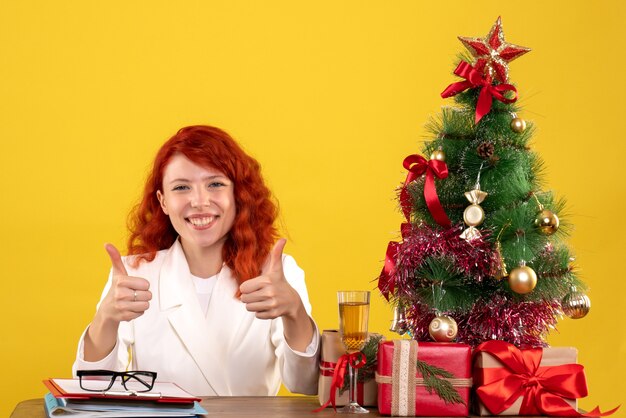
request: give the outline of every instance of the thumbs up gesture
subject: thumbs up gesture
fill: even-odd
[[[286,243],[286,239],[280,239],[274,246],[270,253],[268,260],[263,268],[260,276],[245,281],[240,287],[241,297],[241,301],[246,304],[246,309],[251,312],[255,312],[258,319],[273,319],[279,317],[296,318],[304,309],[301,299],[296,290],[291,287],[284,276],[282,260],[283,252]]]
[[[105,318],[114,322],[128,321],[136,318],[142,315],[149,307],[149,302],[152,298],[152,294],[149,290],[150,283],[144,278],[129,276],[123,263],[119,251],[111,244],[106,244],[105,248],[110,258],[112,266],[112,284],[107,294],[100,305],[99,312]]]

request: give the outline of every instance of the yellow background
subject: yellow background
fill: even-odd
[[[336,289],[374,289],[388,240],[396,238],[402,218],[396,207],[394,190],[403,180],[402,158],[418,151],[426,120],[446,103],[438,94],[456,78],[451,74],[462,46],[455,36],[484,36],[501,14],[507,41],[530,47],[534,50],[510,65],[525,110],[520,116],[534,120],[538,128],[533,146],[546,160],[548,187],[569,200],[569,220],[576,226],[570,241],[594,306],[585,320],[562,320],[550,343],[577,346],[588,377],[590,396],[580,405],[610,407],[625,402],[626,351],[624,262],[626,201],[624,181],[624,53],[626,5],[620,1],[437,2],[433,1],[111,1],[60,1],[3,1],[0,5],[0,202],[1,258],[0,416],[7,416],[19,400],[43,396],[42,378],[69,376],[78,337],[90,320],[110,266],[102,243],[125,244],[125,216],[139,195],[147,168],[160,144],[180,127],[191,124],[213,124],[229,131],[262,163],[267,181],[278,198],[289,241],[287,249],[306,271],[315,316],[321,329],[337,327]],[[369,330],[388,333],[391,310],[374,291]]]

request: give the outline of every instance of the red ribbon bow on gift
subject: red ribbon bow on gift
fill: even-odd
[[[517,99],[517,90],[512,84],[504,84],[492,85],[492,78],[488,75],[485,79],[482,74],[474,69],[471,64],[461,60],[454,72],[455,76],[456,75],[466,79],[462,81],[450,84],[441,94],[442,98],[450,97],[460,93],[466,89],[479,87],[481,88],[476,106],[475,117],[475,123],[479,122],[483,116],[490,112],[493,99],[494,98],[504,103],[514,103]],[[510,99],[504,96],[505,91],[512,91],[515,96]]]
[[[427,160],[422,156],[414,154],[404,158],[403,167],[409,171],[400,195],[401,206],[404,214],[408,222],[410,222],[411,205],[407,185],[423,174],[426,173],[426,180],[424,186],[424,196],[428,208],[435,221],[440,225],[447,228],[451,226],[451,222],[447,216],[438,198],[434,178],[435,176],[440,179],[445,179],[448,175],[448,168],[444,161],[433,159]]]
[[[586,414],[581,414],[569,405],[563,398],[575,399],[587,396],[587,389],[583,366],[578,364],[567,364],[555,366],[540,367],[543,352],[542,348],[536,348],[521,350],[511,344],[495,340],[482,343],[476,348],[475,353],[486,352],[497,358],[505,368],[482,368],[482,382],[476,392],[481,401],[493,414],[497,415],[511,406],[519,397],[523,396],[522,404],[518,415],[538,415],[584,417],[608,416],[615,412],[619,407],[605,413],[601,413],[598,407]]]
[[[335,403],[336,393],[343,385],[347,368],[350,364],[353,368],[358,369],[364,367],[366,363],[366,358],[364,352],[356,352],[354,353],[341,355],[338,360],[335,366],[330,388],[329,399],[321,406],[312,412],[318,412],[326,408],[331,404],[336,412],[336,407]]]

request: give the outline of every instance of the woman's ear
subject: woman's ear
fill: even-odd
[[[165,199],[163,193],[159,190],[157,190],[156,195],[162,209],[165,214],[169,216],[169,214],[166,206]]]

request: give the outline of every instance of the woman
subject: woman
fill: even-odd
[[[109,244],[105,246],[112,263],[112,270],[93,320],[81,337],[73,371],[82,369],[141,370],[157,371],[159,381],[172,381],[196,396],[235,395],[276,395],[282,381],[291,392],[314,394],[317,390],[319,339],[317,327],[309,315],[311,310],[302,271],[291,257],[282,254],[285,239],[276,241],[277,233],[274,224],[277,210],[261,177],[259,164],[244,152],[226,132],[210,126],[190,126],[182,129],[159,149],[145,187],[143,199],[130,215],[129,256],[122,259],[116,248]]]

